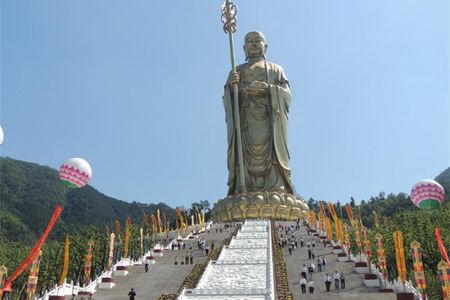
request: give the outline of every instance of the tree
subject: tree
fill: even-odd
[[[351,197],[350,206],[353,208],[356,206],[354,197]]]

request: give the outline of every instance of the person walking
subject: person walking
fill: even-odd
[[[292,255],[292,246],[289,246],[288,251],[289,249],[289,255]]]
[[[344,289],[345,289],[345,277],[343,273],[341,271],[340,276],[340,280],[341,288]]]
[[[144,266],[145,272],[148,272],[149,262],[147,258],[145,261],[145,265]]]
[[[326,288],[326,292],[330,292],[330,287],[332,282],[332,278],[327,272],[326,275],[324,277],[324,281]]]
[[[186,252],[185,260],[185,264],[186,266],[189,262],[189,252]]]
[[[307,269],[306,265],[304,263],[301,270],[301,276],[306,279]]]
[[[178,258],[179,257],[175,256],[174,264],[177,265],[178,265]]]
[[[339,272],[336,270],[334,273],[333,278],[335,283],[335,287],[338,291],[339,290],[340,276]]]
[[[308,267],[308,271],[310,276],[308,277],[312,278],[312,275],[314,271],[315,267],[314,263],[311,262]]]
[[[306,294],[306,290],[307,280],[305,278],[301,277],[300,281],[300,285],[302,294]]]
[[[193,264],[193,251],[190,251],[190,264]]]
[[[302,249],[304,245],[304,241],[302,237],[300,240],[300,245]]]
[[[135,290],[133,289],[135,288],[131,288],[131,289],[128,294],[129,300],[135,300],[136,294]]]
[[[308,260],[311,260],[312,255],[312,251],[309,247],[308,245],[308,251],[307,249],[308,253]]]
[[[317,264],[318,272],[322,272],[322,266],[321,262],[320,257],[317,257]]]
[[[311,278],[307,285],[309,290],[309,293],[312,294],[314,293],[314,283],[312,279]]]

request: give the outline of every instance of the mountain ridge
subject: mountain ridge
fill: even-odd
[[[116,219],[123,224],[128,216],[135,222],[143,222],[143,215],[144,211],[150,218],[151,213],[155,214],[158,208],[161,212],[161,218],[165,213],[170,223],[175,217],[175,210],[163,202],[146,204],[135,202],[129,202],[111,197],[88,185],[80,189],[70,190],[66,193],[63,185],[58,176],[58,171],[52,168],[35,163],[23,161],[3,156],[0,160],[0,238],[15,241],[23,240],[32,243],[44,229],[56,205],[61,204],[64,208],[60,218],[52,233],[51,238],[59,238],[69,231],[76,230],[92,226],[100,227],[105,226],[113,226]]]

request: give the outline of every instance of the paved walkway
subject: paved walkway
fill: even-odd
[[[161,258],[156,255],[156,263],[149,266],[149,271],[146,273],[143,266],[133,266],[128,268],[129,274],[123,277],[114,277],[116,285],[111,290],[97,290],[93,296],[95,300],[103,300],[128,299],[127,295],[130,289],[134,288],[137,294],[136,299],[144,299],[149,300],[158,299],[161,294],[176,293],[182,282],[192,269],[196,262],[204,262],[206,257],[197,247],[197,239],[187,241],[186,250],[174,251],[166,250]],[[223,224],[214,225],[209,233],[204,234],[206,242],[209,246],[213,242],[216,247],[219,246],[222,240],[231,234],[231,229],[229,233],[226,229],[221,232],[215,233],[215,226],[223,227]],[[191,244],[194,256],[194,264],[184,265],[174,265],[175,256],[178,256],[179,264],[181,255],[185,255]],[[65,298],[70,300],[70,297]]]
[[[293,250],[292,255],[289,254],[288,247],[282,248],[288,274],[289,288],[295,299],[303,299],[307,298],[312,299],[331,299],[335,300],[340,299],[347,299],[364,297],[365,300],[374,299],[380,300],[383,299],[395,299],[395,295],[391,294],[382,294],[378,293],[378,288],[368,288],[363,284],[364,274],[357,274],[354,270],[354,263],[348,262],[341,262],[337,261],[337,255],[333,254],[333,249],[329,247],[324,248],[321,240],[317,237],[311,235],[307,235],[306,227],[302,226],[299,230],[294,233],[298,241],[298,248]],[[325,257],[327,264],[322,270],[322,272],[315,272],[311,274],[315,285],[314,294],[301,294],[301,289],[299,284],[300,278],[300,270],[304,263],[307,266],[313,261],[308,259],[308,255],[306,243],[309,240],[316,240],[316,245],[314,249],[315,256]],[[339,272],[343,272],[346,279],[346,285],[345,289],[336,290],[333,282],[329,293],[326,289],[323,278],[327,272],[331,277],[336,270]],[[305,243],[303,248],[300,247],[300,240],[302,237]],[[294,224],[294,222],[282,222],[282,224]],[[317,266],[315,259],[313,263]]]

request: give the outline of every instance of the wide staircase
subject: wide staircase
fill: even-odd
[[[282,249],[288,274],[289,288],[295,299],[331,299],[335,300],[344,299],[356,299],[358,298],[366,300],[374,299],[381,300],[391,300],[396,299],[395,293],[379,293],[377,288],[369,288],[364,285],[364,274],[359,274],[354,271],[355,267],[355,262],[339,262],[336,254],[333,253],[333,248],[329,246],[325,248],[319,237],[311,234],[307,234],[307,230],[305,226],[301,226],[299,230],[293,232],[298,241],[298,248],[294,248],[291,255],[287,246]],[[304,264],[308,267],[312,261],[316,266],[315,272],[311,273],[314,284],[314,293],[310,294],[308,290],[306,294],[301,294],[301,289],[299,284],[301,276],[301,268]],[[327,272],[331,277],[335,271],[342,272],[345,277],[345,289],[335,289],[333,281],[329,293],[326,289],[323,278]],[[315,240],[315,248],[314,246],[315,259],[313,260],[308,259],[308,249],[306,245],[308,240],[311,241]],[[327,264],[323,267],[321,273],[317,269],[317,264],[316,260],[319,255],[320,258],[325,257]],[[277,225],[282,224],[289,227],[295,222],[276,222]],[[300,248],[300,239],[304,239],[304,246]],[[278,231],[279,236],[286,233]],[[310,275],[307,273],[308,280]]]
[[[293,233],[298,241],[298,247],[289,254],[288,246],[282,249],[286,265],[288,276],[289,288],[293,295],[294,299],[331,299],[335,300],[346,299],[364,299],[391,300],[396,299],[395,293],[379,293],[377,288],[367,288],[364,284],[364,274],[357,274],[354,270],[355,264],[351,262],[339,262],[331,247],[324,247],[319,237],[307,234],[306,227],[302,226]],[[128,266],[128,276],[114,276],[115,286],[110,290],[97,290],[93,296],[95,300],[127,299],[128,292],[133,287],[137,294],[136,299],[157,299],[163,294],[176,293],[182,282],[191,271],[195,263],[204,262],[207,257],[197,248],[197,239],[186,241],[186,250],[166,250],[161,257],[156,256],[156,263],[149,266],[149,271],[145,273],[144,266]],[[299,283],[302,264],[307,266],[313,261],[308,259],[308,254],[306,244],[308,240],[316,240],[314,250],[316,256],[325,257],[327,261],[321,272],[316,271],[311,274],[315,288],[313,295],[308,292],[302,295]],[[223,224],[215,224],[204,235],[207,244],[214,243],[217,247],[222,240],[230,235],[231,231],[225,228]],[[323,278],[327,272],[332,276],[335,271],[341,272],[345,275],[346,281],[345,289],[335,289],[333,282],[330,292],[327,293]],[[182,265],[174,265],[176,255],[180,261],[181,256],[185,254],[192,247],[194,258],[194,264]],[[305,242],[304,248],[300,247],[300,238]],[[287,226],[290,226],[293,222],[280,222]],[[67,295],[65,299],[73,299]],[[216,228],[223,230],[216,232]],[[76,299],[82,299],[78,295]],[[281,224],[277,221],[275,225]],[[279,235],[283,232],[278,231]],[[242,299],[251,299],[243,297]]]
[[[165,250],[162,257],[156,256],[156,263],[149,266],[149,271],[145,273],[144,266],[134,266],[128,267],[128,276],[114,276],[115,285],[112,289],[106,290],[97,290],[92,297],[96,300],[128,299],[127,294],[133,287],[137,295],[135,299],[157,300],[163,294],[176,293],[182,282],[191,271],[195,263],[204,262],[207,256],[197,248],[197,240],[186,240],[186,248],[178,251]],[[220,230],[216,233],[215,228],[223,228],[223,225],[213,225],[209,232],[202,234],[205,238],[206,243],[210,245],[212,241],[216,246],[220,245],[221,241],[231,234],[227,229],[223,229],[221,234]],[[180,264],[181,256],[186,254],[191,246],[193,251],[194,259],[193,264],[183,265]],[[178,265],[174,264],[176,255],[178,258]],[[72,299],[67,296],[66,299]]]

